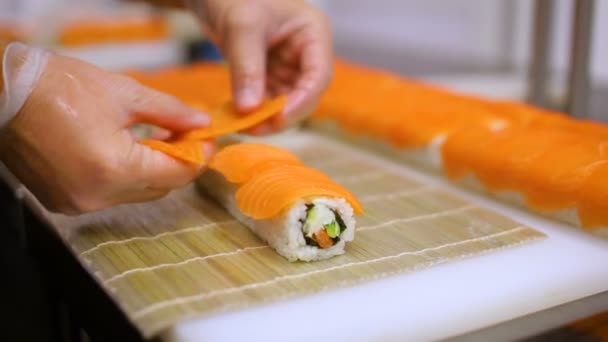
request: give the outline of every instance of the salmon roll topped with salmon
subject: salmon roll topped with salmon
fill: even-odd
[[[265,241],[281,255],[291,261],[310,261],[326,259],[344,253],[345,244],[355,238],[355,214],[363,211],[356,197],[321,172],[303,165],[301,161],[289,151],[266,144],[254,143],[242,143],[229,146],[217,153],[210,162],[208,170],[199,179],[197,183],[200,189],[214,198],[239,220],[246,225],[259,237]]]

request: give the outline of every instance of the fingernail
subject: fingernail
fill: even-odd
[[[202,144],[203,155],[207,158],[205,159],[209,159],[212,157],[216,150],[215,143],[209,142],[207,142]]]
[[[239,90],[237,97],[239,107],[246,109],[253,109],[258,105],[260,100],[258,92],[251,86],[245,86]]]
[[[283,114],[286,115],[294,111],[301,105],[303,101],[306,97],[306,93],[297,90],[293,93],[289,95],[287,103],[283,111]]]
[[[161,128],[157,128],[152,134],[151,137],[152,139],[161,140],[165,140],[170,138],[171,136],[171,132],[167,130]]]
[[[208,114],[200,112],[195,112],[195,114],[191,116],[191,120],[193,124],[200,125],[209,125],[211,121],[211,119],[208,115]]]

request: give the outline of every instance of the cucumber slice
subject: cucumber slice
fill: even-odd
[[[334,238],[338,237],[340,233],[341,230],[339,224],[335,221],[333,221],[333,222],[329,224],[324,226],[329,237]]]

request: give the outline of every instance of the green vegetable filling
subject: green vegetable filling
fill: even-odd
[[[300,220],[304,237],[308,245],[319,247],[318,244],[313,237],[315,233],[321,230],[325,230],[325,231],[335,244],[340,240],[338,236],[347,228],[339,214],[334,210],[323,204],[307,204],[306,217],[302,220]]]
[[[329,237],[333,238],[337,238],[340,235],[341,231],[339,224],[338,225],[337,221],[334,221],[328,225],[325,225],[324,227]]]

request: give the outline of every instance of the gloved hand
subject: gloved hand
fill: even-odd
[[[332,71],[332,61],[331,34],[328,22],[323,14],[301,0],[186,0],[187,6],[199,15],[211,38],[219,46],[226,58],[231,70],[233,92],[237,107],[244,112],[252,109],[261,103],[266,91],[273,95],[288,94],[288,103],[283,114],[253,129],[252,134],[264,134],[279,130],[303,118],[314,109],[322,92],[328,85]]]
[[[88,212],[123,203],[149,200],[163,196],[172,189],[186,184],[199,174],[200,168],[182,163],[138,143],[127,128],[134,123],[147,122],[175,132],[188,130],[208,125],[208,116],[185,105],[175,98],[143,86],[128,77],[110,73],[78,60],[52,54],[17,43],[7,46],[4,58],[5,89],[4,98],[0,97],[0,118],[19,112],[2,130],[0,137],[0,158],[20,181],[50,210],[70,214]],[[214,146],[201,145],[208,155]]]

